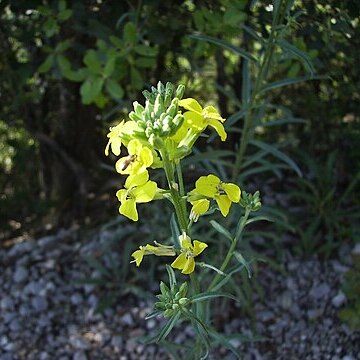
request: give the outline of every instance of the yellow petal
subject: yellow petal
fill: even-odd
[[[182,271],[183,274],[189,274],[193,272],[195,268],[195,262],[193,257],[189,257],[186,261],[185,265]]]
[[[135,251],[136,252],[133,252],[131,256],[135,259],[136,265],[137,266],[139,266],[143,259],[144,254],[145,252],[143,247],[140,247],[140,249]]]
[[[111,143],[111,139],[110,138],[106,146],[105,151],[105,155],[108,156],[109,156],[109,148]]]
[[[228,215],[231,204],[231,202],[227,195],[219,195],[215,197],[215,199],[223,216],[225,217]]]
[[[227,195],[231,201],[235,203],[239,202],[240,198],[241,192],[240,188],[236,185],[231,183],[224,183],[226,184],[222,184],[222,186]]]
[[[187,261],[185,253],[181,253],[173,262],[171,265],[171,267],[182,270],[186,264],[186,260]]]
[[[126,201],[125,200],[127,192],[127,190],[125,189],[121,189],[117,191],[116,194],[117,197],[120,202]]]
[[[127,179],[126,178],[125,187],[128,189],[139,186],[143,185],[148,181],[149,177],[149,175],[147,171],[144,171],[144,172],[137,174],[133,175],[129,175]]]
[[[136,203],[134,199],[130,199],[123,201],[119,209],[119,212],[123,215],[134,221],[138,221],[138,215],[136,207]]]
[[[189,126],[197,131],[201,132],[206,126],[207,125],[202,115],[192,111],[188,111],[184,113],[184,121],[189,129]]]
[[[192,211],[197,215],[201,215],[208,211],[210,205],[210,201],[206,199],[202,199],[195,201],[191,202],[192,206],[193,204]]]
[[[218,112],[216,108],[212,106],[208,106],[204,108],[202,113],[205,118],[210,120],[211,119],[215,119],[220,121],[223,122],[225,121],[225,119],[221,117],[221,116]]]
[[[200,113],[201,115],[202,109],[201,105],[194,99],[192,98],[187,98],[179,101],[179,106],[183,107],[188,110]]]
[[[153,181],[149,181],[143,185],[139,186],[134,189],[132,193],[134,197],[136,202],[141,203],[145,203],[150,201],[153,200],[157,189],[157,184]]]
[[[213,198],[217,192],[216,187],[220,183],[220,179],[214,175],[211,174],[207,176],[202,176],[197,180],[195,184],[196,190],[199,194]]]
[[[223,124],[220,121],[216,120],[209,120],[208,122],[209,126],[210,126],[215,129],[216,133],[217,132],[221,139],[221,141],[225,141],[227,137],[227,135],[224,128]]]
[[[197,256],[203,252],[208,246],[206,243],[198,241],[199,240],[194,240],[194,244],[193,251],[194,256]]]
[[[111,139],[111,151],[112,151],[114,155],[119,156],[121,151],[121,139],[119,137],[115,137]]]
[[[134,139],[129,142],[127,147],[129,155],[137,155],[140,151],[142,147],[142,146],[139,140],[135,139]]]
[[[152,152],[149,148],[145,147],[142,147],[139,153],[139,160],[145,167],[146,168],[150,166],[153,162],[153,156]]]

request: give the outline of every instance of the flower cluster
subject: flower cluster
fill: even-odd
[[[223,126],[224,120],[213,106],[202,107],[194,98],[183,98],[185,87],[180,84],[176,89],[170,82],[165,85],[159,82],[157,87],[152,87],[150,91],[144,91],[145,105],[135,102],[128,121],[123,120],[117,126],[110,128],[105,154],[109,155],[110,151],[118,157],[122,152],[122,146],[127,149],[126,153],[117,160],[115,167],[118,173],[128,176],[122,189],[118,190],[116,195],[120,203],[119,212],[133,221],[138,221],[137,204],[150,202],[156,199],[169,199],[174,206],[182,234],[179,239],[180,249],[171,246],[158,244],[141,246],[132,255],[138,267],[146,255],[169,256],[178,256],[170,265],[188,275],[193,272],[195,267],[195,259],[208,245],[198,240],[192,241],[187,233],[192,223],[196,221],[209,210],[211,201],[215,202],[222,215],[227,217],[232,203],[238,203],[240,199],[240,189],[237,185],[223,182],[215,175],[202,176],[196,181],[194,189],[185,194],[184,189],[179,187],[183,180],[175,169],[180,164],[180,160],[191,153],[193,145],[199,137],[208,127],[215,130],[222,142],[226,140],[227,135]],[[163,168],[168,181],[169,189],[160,189],[154,181],[150,180],[149,169]],[[193,205],[188,216],[186,201]]]

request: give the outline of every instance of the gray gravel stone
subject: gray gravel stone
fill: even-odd
[[[13,281],[16,283],[21,283],[25,281],[28,277],[29,274],[27,269],[22,266],[18,266],[20,267],[17,267],[13,277]]]
[[[2,298],[0,302],[0,306],[1,310],[13,310],[15,305],[14,300],[9,296],[5,296],[7,297]]]
[[[323,283],[313,288],[312,288],[310,292],[310,296],[315,299],[321,299],[326,298],[329,294],[331,289],[329,285],[327,283]]]
[[[334,307],[336,308],[340,308],[346,301],[346,297],[344,293],[340,291],[335,297],[333,297],[331,302]]]
[[[75,293],[71,296],[70,300],[73,305],[78,305],[82,304],[84,300],[80,293]]]
[[[73,359],[74,360],[88,360],[88,359],[84,351],[78,351],[74,354]]]
[[[38,312],[42,312],[48,309],[48,303],[45,297],[41,296],[37,296],[33,298],[31,302],[33,309]]]

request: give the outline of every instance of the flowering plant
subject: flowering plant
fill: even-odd
[[[137,102],[133,103],[133,110],[129,114],[130,120],[121,122],[110,130],[108,143],[105,150],[106,156],[110,152],[120,157],[122,145],[127,148],[127,154],[119,159],[115,166],[118,173],[128,176],[122,189],[118,190],[116,195],[120,202],[119,213],[134,221],[138,221],[137,205],[163,199],[169,201],[173,206],[177,222],[178,235],[173,236],[173,244],[167,245],[158,243],[142,245],[132,255],[136,266],[140,266],[145,256],[150,255],[172,257],[171,264],[166,266],[169,277],[169,286],[161,281],[160,288],[161,294],[157,295],[159,300],[155,305],[155,311],[148,318],[162,314],[170,320],[153,340],[160,342],[164,340],[178,321],[182,319],[190,320],[197,336],[196,345],[192,350],[196,359],[207,357],[211,346],[210,338],[226,346],[236,353],[230,342],[211,325],[211,317],[206,302],[214,298],[223,296],[235,298],[231,295],[219,291],[230,280],[231,276],[242,270],[247,265],[241,254],[236,250],[236,246],[248,221],[250,213],[262,207],[258,191],[253,195],[240,190],[238,184],[223,182],[215,173],[200,177],[195,183],[195,188],[186,193],[180,160],[191,154],[195,142],[208,127],[216,131],[222,141],[226,140],[227,136],[224,126],[225,121],[213,106],[202,107],[194,98],[183,98],[185,88],[182,84],[176,88],[170,83],[163,85],[160,81],[157,86],[143,92],[146,99],[144,106]],[[205,241],[191,239],[192,225],[212,210],[219,210],[223,218],[228,215],[233,204],[238,204],[245,209],[244,215],[240,218],[234,235],[214,220],[210,223],[222,235],[230,239],[230,246],[220,268],[204,263],[199,263],[202,267],[214,270],[215,275],[206,290],[201,290],[196,274],[198,259],[209,246]],[[149,179],[149,169],[163,169],[167,180],[167,189],[159,188],[156,182]],[[187,280],[178,286],[174,269],[179,270],[182,274],[190,275],[191,287],[189,295]],[[228,271],[228,267],[233,258],[237,259],[237,264]]]

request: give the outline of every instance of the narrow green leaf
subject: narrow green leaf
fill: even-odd
[[[230,232],[217,222],[215,220],[211,220],[210,223],[214,229],[218,232],[223,235],[232,242],[233,241],[233,237]]]
[[[299,118],[294,118],[290,117],[292,118],[287,118],[274,120],[268,121],[262,123],[261,126],[268,127],[283,125],[292,124],[302,124],[307,123],[307,121],[303,119]]]
[[[165,339],[167,336],[171,331],[176,324],[179,319],[181,315],[182,314],[178,311],[172,316],[166,324],[161,330],[158,335],[156,339],[157,344],[158,343]]]
[[[176,283],[177,283],[175,274],[171,266],[170,266],[166,264],[166,269],[168,274],[170,287],[170,288],[173,293],[176,285]]]
[[[266,151],[284,162],[298,174],[298,176],[302,177],[302,173],[300,169],[297,165],[292,159],[282,152],[277,149],[276,147],[257,140],[251,140],[250,142],[251,144],[256,146],[261,149]]]
[[[251,218],[246,221],[246,225],[259,221],[263,221],[273,222],[277,221],[267,216],[256,216]]]
[[[249,53],[242,49],[235,46],[228,42],[227,41],[211,37],[204,35],[189,35],[189,39],[190,38],[211,43],[218,45],[235,53],[243,57],[248,60],[256,63],[257,59]]]
[[[170,225],[172,236],[173,243],[175,247],[175,248],[180,249],[181,247],[180,243],[179,242],[180,230],[177,223],[176,218],[174,212],[171,216],[170,221]]]
[[[251,80],[249,61],[246,59],[243,60],[242,74],[243,78],[242,85],[242,92],[241,96],[243,105],[244,104],[248,104],[250,102],[252,86],[251,81]]]
[[[314,74],[315,70],[310,57],[304,52],[299,49],[295,46],[291,44],[287,41],[285,39],[281,39],[277,41],[279,45],[282,49],[291,53],[295,56],[299,58],[304,65],[308,72],[312,75]]]
[[[235,301],[237,301],[239,300],[235,297],[233,295],[221,292],[204,292],[206,293],[201,293],[194,296],[190,299],[192,303],[200,302],[203,301],[220,297],[225,297],[231,299]]]
[[[328,77],[326,76],[302,76],[300,77],[291,78],[280,80],[281,81],[276,81],[266,85],[262,88],[260,92],[265,92],[271,90],[277,89],[283,87],[296,84],[307,81],[311,80],[315,80],[328,79]]]
[[[240,253],[236,251],[234,254],[235,258],[238,260],[240,264],[244,265],[248,273],[248,277],[251,278],[251,271],[249,263],[245,260],[241,253]]]
[[[226,276],[226,273],[223,272],[219,269],[214,266],[211,265],[204,262],[198,262],[195,264],[201,267],[208,268],[216,272],[221,275]]]
[[[152,47],[140,44],[138,45],[136,45],[134,49],[137,54],[142,56],[149,57],[154,57],[156,56],[158,51],[156,47]]]
[[[211,329],[209,332],[210,336],[213,337],[216,342],[222,345],[226,348],[233,352],[240,360],[242,357],[238,350],[237,350],[225,336],[217,332],[215,329]]]
[[[162,314],[162,312],[157,310],[154,311],[150,313],[145,316],[145,320],[148,320],[157,316],[161,314]]]

